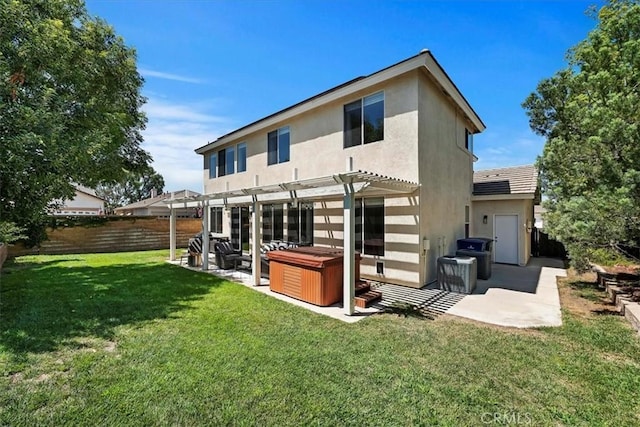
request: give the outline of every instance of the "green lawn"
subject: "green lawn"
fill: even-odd
[[[233,283],[165,263],[167,251],[135,253],[24,257],[6,265],[0,280],[0,425],[297,425],[500,425],[519,420],[522,425],[640,425],[640,340],[624,320],[616,316],[583,316],[564,311],[564,327],[523,331],[486,326],[443,316],[434,321],[388,314],[375,316],[350,325],[306,311]]]

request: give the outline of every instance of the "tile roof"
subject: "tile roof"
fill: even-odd
[[[474,172],[473,183],[473,195],[481,196],[490,195],[503,195],[532,194],[536,193],[538,178],[538,171],[534,165],[519,166],[484,170]]]

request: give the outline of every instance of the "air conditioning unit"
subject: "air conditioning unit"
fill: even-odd
[[[437,259],[437,276],[438,284],[440,289],[452,292],[468,294],[472,293],[476,286],[477,278],[477,262],[476,258],[467,256],[445,256]]]

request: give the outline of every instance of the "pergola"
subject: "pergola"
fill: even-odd
[[[233,190],[229,190],[197,196],[177,199],[172,198],[166,201],[170,209],[170,260],[176,260],[176,220],[175,209],[185,207],[202,207],[203,236],[209,236],[209,206],[250,206],[252,233],[251,241],[252,247],[252,280],[255,286],[260,285],[261,271],[261,263],[259,250],[261,238],[261,206],[266,203],[312,201],[339,197],[343,197],[343,230],[344,234],[343,253],[343,297],[345,314],[352,315],[354,311],[355,279],[354,257],[355,253],[355,196],[365,196],[410,194],[418,190],[419,184],[364,171],[350,171],[320,177],[261,186],[258,185],[258,176],[254,176],[254,187]],[[203,254],[209,254],[209,238],[203,238]],[[204,271],[208,271],[208,256],[203,256],[202,267]],[[294,168],[294,177],[298,174]]]

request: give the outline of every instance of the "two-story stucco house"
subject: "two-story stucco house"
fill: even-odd
[[[355,79],[249,124],[197,149],[204,162],[204,195],[196,198],[177,200],[170,205],[176,208],[196,203],[205,204],[205,229],[231,238],[235,245],[246,250],[273,240],[293,241],[360,252],[362,256],[360,271],[362,277],[414,287],[421,287],[436,279],[436,261],[439,256],[455,252],[456,240],[469,233],[473,182],[473,135],[484,131],[484,124],[431,53],[426,51],[367,76]],[[345,256],[345,289],[345,300],[352,300],[353,263]],[[259,279],[258,251],[253,251],[254,278]],[[352,304],[345,304],[347,312],[352,311]]]

